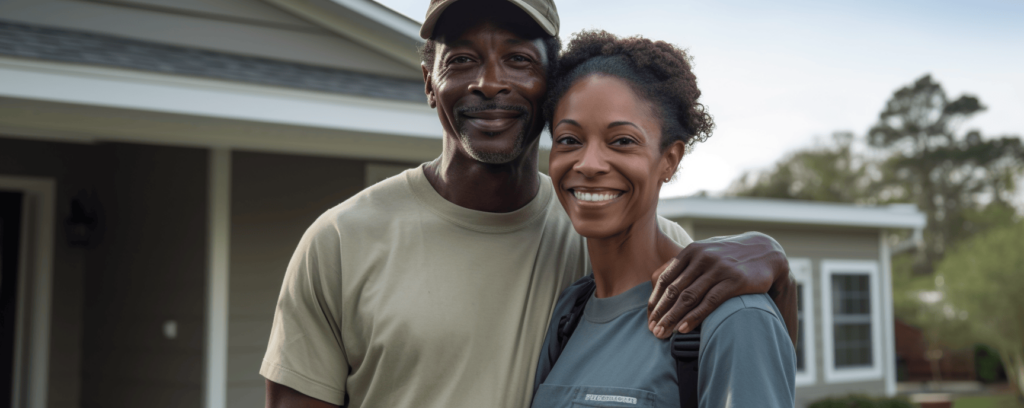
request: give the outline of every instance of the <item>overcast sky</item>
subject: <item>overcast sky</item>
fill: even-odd
[[[703,190],[720,192],[745,171],[766,168],[789,152],[807,146],[839,129],[864,135],[894,90],[928,73],[941,83],[951,99],[968,92],[979,97],[988,110],[963,126],[981,129],[985,135],[1024,134],[1024,0],[986,0],[954,1],[936,0],[829,2],[802,0],[669,0],[556,0],[561,20],[561,37],[566,43],[572,34],[583,29],[601,28],[619,35],[637,35],[669,42],[690,50],[702,97],[718,124],[713,136],[684,158],[682,172],[663,191],[663,196],[688,195]],[[377,0],[384,5],[422,22],[429,0]]]

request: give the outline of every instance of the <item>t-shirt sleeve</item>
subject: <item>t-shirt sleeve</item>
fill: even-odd
[[[277,304],[268,346],[259,373],[270,381],[292,388],[305,395],[339,406],[343,404],[348,370],[347,356],[342,341],[340,329],[340,305],[341,259],[338,229],[322,218],[306,231],[288,265]]]
[[[702,347],[698,372],[698,386],[699,404],[700,408],[723,407],[793,407],[795,402],[795,353],[784,325],[777,317],[764,310],[756,308],[742,308],[732,313],[719,324]]]
[[[657,216],[659,228],[663,233],[679,245],[684,247],[693,242],[693,240],[681,226],[676,223],[661,216]]]

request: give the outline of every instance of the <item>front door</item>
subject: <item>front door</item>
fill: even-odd
[[[0,191],[0,277],[0,335],[0,407],[9,407],[12,402],[12,393],[14,362],[14,351],[18,278],[18,266],[19,244],[21,233],[22,203],[22,193]]]

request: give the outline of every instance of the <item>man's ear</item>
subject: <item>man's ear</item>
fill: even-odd
[[[432,85],[431,78],[431,74],[432,68],[427,66],[423,63],[421,63],[421,68],[423,73],[423,77],[425,88],[425,93],[427,98],[428,104],[432,108],[436,108],[436,102]]]
[[[680,162],[686,151],[686,146],[684,142],[680,141],[675,141],[665,149],[662,155],[662,173],[659,178],[662,180],[670,180],[677,170]]]

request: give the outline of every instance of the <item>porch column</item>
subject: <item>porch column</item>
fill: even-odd
[[[226,403],[228,351],[228,321],[230,222],[231,152],[229,148],[212,148],[209,153],[208,182],[208,254],[206,304],[206,334],[204,370],[204,408],[224,408]]]

